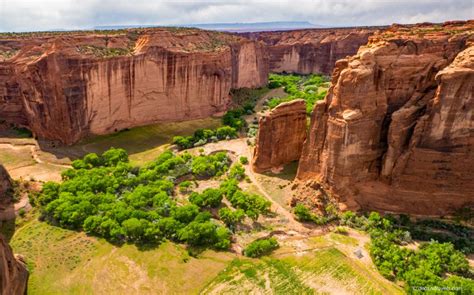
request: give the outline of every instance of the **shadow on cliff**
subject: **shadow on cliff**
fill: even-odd
[[[112,147],[125,149],[131,157],[136,154],[144,153],[143,155],[137,156],[138,160],[152,160],[146,152],[163,147],[171,143],[174,136],[187,136],[191,135],[198,129],[214,129],[221,126],[221,118],[210,118],[199,119],[188,121],[165,123],[161,123],[128,129],[126,129],[107,135],[93,136],[85,139],[78,143],[69,146],[56,142],[45,140],[38,140],[38,144],[43,151],[53,154],[59,159],[66,158],[72,160],[83,157],[85,155],[92,152],[100,154]]]
[[[277,173],[269,172],[263,172],[264,175],[281,179],[281,180],[292,181],[295,179],[298,167],[299,162],[298,161],[294,161],[284,166],[283,170]]]
[[[12,218],[14,219],[2,220],[0,220],[0,234],[2,234],[5,238],[7,242],[11,242],[10,241],[14,234],[16,229],[16,218]]]

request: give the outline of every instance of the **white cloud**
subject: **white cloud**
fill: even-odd
[[[309,21],[313,23],[331,26],[373,25],[422,22],[426,21],[437,22],[454,19],[474,19],[474,0],[402,0],[398,1],[376,0],[333,0],[252,0],[248,1],[238,0],[179,1],[125,0],[0,0],[0,31],[17,31],[63,29],[85,29],[100,25],[161,25],[222,22],[292,21]]]

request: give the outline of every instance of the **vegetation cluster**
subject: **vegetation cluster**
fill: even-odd
[[[241,89],[233,91],[233,96],[235,96],[235,104],[238,106],[226,112],[222,118],[222,122],[223,126],[214,130],[210,129],[197,129],[192,136],[174,136],[172,143],[174,144],[181,150],[187,149],[200,146],[210,142],[216,142],[220,140],[229,140],[238,137],[238,133],[245,130],[248,127],[244,118],[242,117],[245,115],[252,114],[257,100],[258,100],[259,95],[269,90],[266,88],[253,89]]]
[[[208,155],[193,156],[188,153],[176,154],[170,151],[165,151],[153,161],[142,167],[134,167],[128,161],[128,156],[125,150],[112,148],[100,155],[93,153],[73,162],[73,168],[63,172],[61,184],[50,182],[45,183],[42,192],[32,202],[41,209],[42,219],[52,224],[67,228],[86,231],[86,233],[102,237],[113,243],[157,244],[164,239],[185,243],[190,246],[211,247],[218,249],[226,249],[230,247],[232,233],[226,226],[235,225],[240,222],[247,216],[255,220],[258,216],[269,212],[270,202],[258,195],[246,193],[240,189],[237,179],[228,173],[231,161],[225,152]],[[200,193],[192,192],[185,204],[178,203],[174,195],[175,187],[190,189],[192,182],[179,180],[185,178],[205,179],[221,176],[225,179],[218,188],[209,188]],[[222,222],[212,216],[210,208],[220,208],[219,216]],[[234,208],[225,207],[222,201],[225,196]]]
[[[382,275],[390,280],[402,282],[410,295],[424,292],[424,287],[428,287],[433,291],[449,290],[454,294],[474,294],[474,276],[465,255],[473,252],[472,230],[459,224],[454,224],[438,220],[429,219],[413,222],[407,216],[403,215],[396,217],[389,215],[383,217],[374,211],[367,215],[358,215],[350,211],[320,216],[311,212],[308,208],[301,204],[297,204],[293,210],[298,220],[314,222],[321,225],[331,222],[369,232],[371,239],[369,251],[375,264]],[[416,250],[407,247],[408,243],[412,242],[413,238],[423,241]],[[344,234],[340,226],[335,229]]]
[[[261,256],[270,254],[273,251],[279,247],[278,241],[275,238],[271,237],[272,238],[259,239],[252,242],[244,249],[244,255],[249,257],[256,258]]]
[[[269,89],[283,87],[288,96],[281,98],[272,98],[267,102],[268,106],[272,109],[279,105],[279,104],[297,99],[304,99],[306,102],[307,114],[310,115],[316,102],[324,98],[327,92],[326,90],[319,91],[319,88],[329,81],[327,78],[321,75],[312,74],[307,76],[293,75],[271,74],[269,78]]]

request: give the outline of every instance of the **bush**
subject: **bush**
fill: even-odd
[[[254,258],[259,257],[270,254],[273,251],[279,247],[279,245],[276,239],[274,238],[267,238],[269,239],[264,239],[256,240],[250,243],[244,250],[244,254],[245,256]]]
[[[18,212],[18,214],[20,217],[24,217],[26,214],[26,212],[24,208],[20,208]]]
[[[103,153],[102,155],[103,163],[107,166],[115,166],[119,163],[126,163],[129,161],[127,152],[123,149],[119,148],[117,149],[113,147]]]
[[[190,195],[189,200],[191,203],[196,205],[199,207],[208,207],[215,208],[219,206],[220,205],[223,198],[223,194],[222,193],[219,189],[207,188],[202,193],[198,193],[194,192]]]
[[[267,200],[261,196],[255,194],[251,194],[244,192],[240,190],[236,190],[231,196],[227,195],[226,196],[234,208],[241,209],[244,211],[247,216],[254,220],[257,220],[260,214],[267,214],[270,210],[271,202]]]
[[[335,230],[335,232],[341,234],[345,235],[349,232],[348,231],[345,227],[339,226],[337,226]]]
[[[235,163],[230,169],[229,173],[229,177],[240,181],[244,179],[245,177],[245,170],[241,164],[239,163]]]
[[[187,180],[182,182],[178,185],[180,193],[185,193],[189,192],[189,190],[193,184],[191,181]]]
[[[314,219],[314,214],[306,207],[302,204],[297,204],[294,209],[294,213],[299,221],[307,222],[309,221],[313,221]]]
[[[225,152],[220,152],[213,155],[206,156],[204,155],[200,155],[192,159],[191,167],[192,173],[196,175],[201,177],[205,177],[220,176],[228,170],[228,165],[230,164],[230,160]]]
[[[242,155],[239,159],[240,163],[244,165],[248,164],[248,162],[249,162],[247,157],[243,156]]]
[[[235,128],[233,127],[228,126],[225,126],[218,128],[216,132],[217,138],[221,140],[225,139],[236,138],[237,136],[237,132]]]
[[[236,130],[241,130],[246,125],[245,120],[240,117],[246,113],[247,112],[243,109],[233,109],[235,110],[230,110],[226,112],[226,114],[222,117],[222,121],[223,125],[234,128]]]
[[[218,213],[220,218],[227,226],[232,227],[241,222],[242,222],[245,217],[245,213],[242,209],[232,210],[228,208],[221,208]]]

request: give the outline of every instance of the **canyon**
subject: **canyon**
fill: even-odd
[[[300,158],[297,177],[299,183],[295,194],[296,198],[301,198],[301,192],[316,182],[350,209],[357,209],[439,216],[453,214],[459,209],[474,207],[474,158],[472,152],[474,145],[474,124],[473,120],[474,98],[474,47],[473,40],[474,21],[462,22],[449,22],[442,25],[422,24],[415,26],[394,26],[371,37],[367,45],[361,47],[356,55],[338,61],[332,75],[331,86],[325,99],[318,102],[312,113],[310,130]]]
[[[160,122],[171,122],[201,118],[221,114],[231,106],[230,89],[265,87],[269,72],[320,73],[330,73],[336,60],[355,53],[360,45],[365,44],[369,35],[375,32],[375,28],[318,29],[244,34],[232,34],[185,28],[154,28],[107,31],[46,33],[0,36],[0,120],[11,125],[29,128],[36,138],[55,140],[67,144],[73,144],[88,136],[112,133],[129,128]]]
[[[359,27],[355,28],[308,29],[288,31],[264,32],[257,32],[242,34],[252,40],[262,41],[266,45],[266,49],[269,59],[269,68],[271,72],[278,73],[293,73],[302,74],[321,73],[330,75],[334,67],[335,62],[340,59],[355,54],[361,45],[365,45],[372,34],[385,27]]]
[[[370,238],[358,231],[340,232],[301,219],[289,205],[307,205],[325,217],[327,205],[339,204],[339,209],[431,216],[452,216],[462,209],[474,209],[474,119],[474,20],[439,24],[396,25],[382,28],[372,27],[230,34],[185,28],[163,28],[84,32],[38,33],[0,36],[0,123],[30,129],[36,138],[60,141],[68,146],[92,135],[109,134],[136,126],[218,116],[235,106],[230,94],[233,89],[266,87],[269,73],[332,73],[329,91],[324,99],[317,102],[309,119],[304,99],[297,99],[283,103],[270,110],[264,101],[287,94],[284,88],[266,89],[254,99],[256,112],[247,112],[248,124],[255,125],[259,118],[254,148],[249,133],[189,148],[201,157],[224,151],[240,162],[243,172],[240,185],[254,197],[260,194],[271,203],[271,214],[244,225],[253,230],[232,240],[232,251],[207,252],[196,258],[175,240],[143,251],[128,243],[118,247],[94,236],[38,220],[38,212],[26,212],[10,242],[16,253],[24,254],[33,267],[28,291],[40,294],[52,290],[89,290],[110,295],[109,285],[127,295],[132,287],[137,292],[155,290],[156,286],[170,293],[190,293],[199,291],[188,286],[196,281],[205,289],[232,276],[227,272],[253,238],[276,237],[284,246],[279,254],[299,256],[324,252],[329,246],[331,256],[318,273],[324,275],[307,286],[316,289],[330,281],[336,287],[346,286],[348,280],[353,280],[352,292],[397,294],[398,286],[378,287],[390,281],[372,272],[375,268],[368,250]],[[0,236],[0,285],[2,294],[26,294],[28,272],[21,256],[15,256],[6,239]],[[161,143],[143,148],[149,160],[139,163],[130,161],[130,179],[144,167],[169,147],[171,135]],[[11,206],[12,179],[0,163],[0,214],[4,205]],[[226,172],[222,177],[192,179],[197,193],[208,188],[220,189],[219,181],[231,175]],[[286,277],[308,277],[292,264],[278,264],[278,269],[284,269],[280,286],[294,288]],[[170,196],[186,203],[190,198],[170,173],[173,190]],[[30,156],[36,165],[54,158],[35,145]],[[128,141],[148,141],[158,134],[145,131],[137,137],[122,131]],[[355,268],[338,282],[332,273],[344,268],[343,260]],[[356,285],[358,270],[375,286],[367,290],[368,283]],[[299,161],[296,173],[285,171],[284,165]],[[103,147],[119,147],[107,137],[101,137]],[[269,278],[265,286],[270,293],[275,282]],[[190,133],[210,127],[192,125]],[[74,147],[60,145],[66,156]],[[24,138],[12,138],[12,143],[25,144]],[[124,191],[116,190],[115,197],[124,199]],[[70,161],[55,165],[67,170]],[[308,259],[314,262],[324,261],[317,255]],[[245,285],[238,281],[229,284],[232,288]],[[91,146],[83,147],[82,152],[92,152]],[[335,288],[333,293],[348,291]],[[238,274],[238,280],[247,276]]]
[[[67,144],[72,144],[89,135],[111,133],[127,128],[154,123],[202,118],[225,111],[230,103],[230,88],[252,88],[267,85],[268,64],[261,44],[234,35],[183,28],[179,29],[156,29],[113,31],[84,33],[40,34],[36,36],[0,36],[0,57],[3,52],[3,61],[0,60],[0,118],[10,124],[26,127],[32,131],[35,137],[60,141]]]

